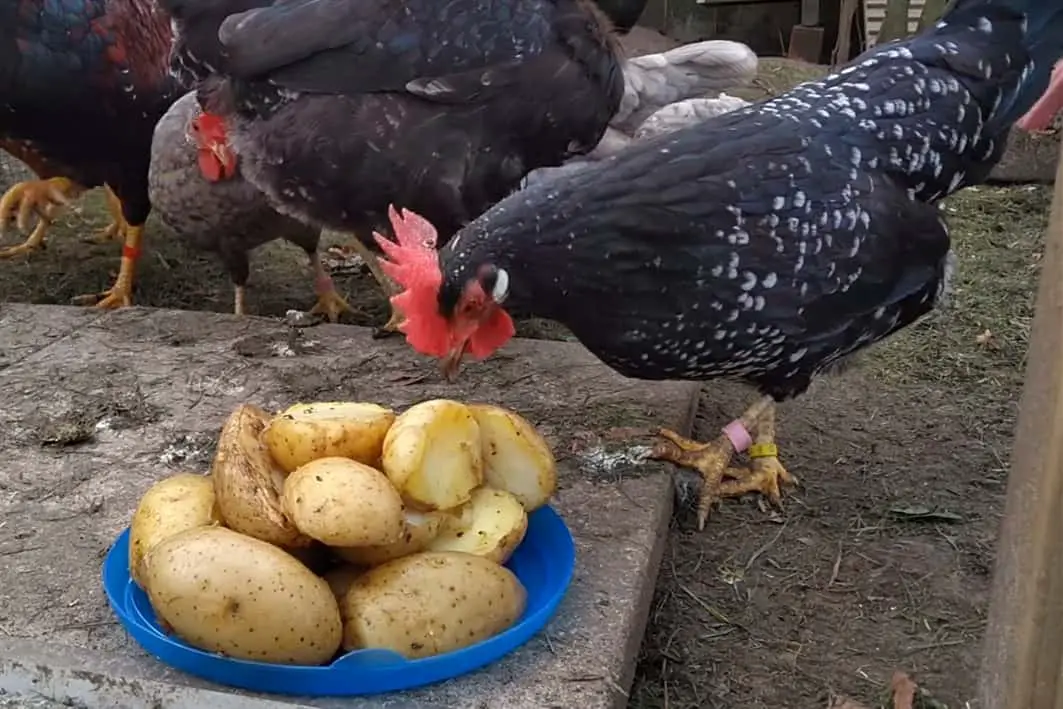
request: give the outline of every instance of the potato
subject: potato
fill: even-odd
[[[290,555],[269,543],[220,527],[200,527],[176,534],[157,545],[144,559],[145,588],[154,611],[181,639],[198,648],[242,659],[285,664],[316,665],[331,661],[342,640],[342,624],[338,604],[328,584]]]
[[[526,591],[513,572],[482,557],[456,552],[420,552],[382,565],[367,572],[354,581],[340,605],[344,619],[344,650],[368,648],[390,649],[411,659],[441,654],[465,647],[500,633],[515,623],[523,613],[527,599]]]
[[[362,567],[349,564],[345,564],[334,568],[326,573],[322,577],[328,585],[338,604],[341,603],[352,583],[361,575],[367,571]]]
[[[487,487],[481,487],[474,491],[468,505],[470,521],[466,529],[459,525],[451,526],[426,545],[429,551],[463,552],[486,558],[499,564],[505,563],[523,539],[527,530],[528,520],[527,513],[518,499],[508,492]]]
[[[495,406],[483,404],[470,404],[468,408],[476,419],[480,429],[483,448],[485,484],[497,489],[504,490],[516,496],[529,513],[547,503],[556,490],[557,484],[556,462],[553,453],[545,440],[526,419],[511,411]]]
[[[301,533],[283,511],[280,498],[286,474],[275,464],[260,438],[269,421],[268,414],[256,406],[244,403],[232,413],[222,429],[211,470],[217,503],[224,523],[233,530],[277,545],[296,547],[309,545],[311,539]]]
[[[156,481],[141,498],[132,517],[129,546],[129,568],[133,580],[143,588],[143,583],[140,568],[143,557],[159,542],[181,531],[197,527],[220,523],[221,517],[215,503],[215,495],[212,480],[207,476],[191,473],[181,473]]]
[[[322,402],[293,405],[273,418],[264,434],[264,440],[274,460],[288,473],[313,460],[336,456],[349,458],[368,465],[375,465],[380,457],[385,436],[396,417],[393,410],[371,403],[349,402]]]
[[[425,549],[432,540],[438,535],[445,520],[446,513],[437,512],[423,513],[408,511],[404,513],[404,531],[398,542],[380,545],[347,547],[338,547],[334,549],[336,555],[348,562],[364,566],[375,566]]]
[[[331,546],[352,546],[393,543],[400,540],[404,531],[403,504],[400,495],[382,472],[356,461],[340,457],[327,457],[312,461],[293,471],[283,483],[282,508],[301,533]]]
[[[437,399],[416,404],[398,416],[384,440],[381,462],[382,468],[408,505],[420,511],[446,510],[456,507],[468,501],[472,490],[483,482],[482,449],[478,425],[467,407],[456,401]]]

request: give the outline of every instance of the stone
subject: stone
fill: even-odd
[[[640,461],[639,452],[658,425],[689,432],[698,388],[692,384],[636,382],[618,376],[575,343],[516,340],[487,361],[467,364],[457,385],[447,385],[432,362],[416,354],[399,338],[374,340],[369,330],[332,324],[296,329],[274,320],[205,313],[132,308],[103,314],[71,307],[4,305],[0,311],[0,389],[5,393],[0,411],[0,558],[0,693],[87,707],[396,707],[624,707],[669,525],[672,491],[669,467]],[[274,411],[300,400],[369,400],[399,408],[437,396],[496,403],[524,414],[550,440],[559,461],[560,483],[554,505],[572,529],[578,548],[577,576],[556,617],[545,630],[514,654],[472,675],[410,692],[351,700],[261,697],[204,682],[164,666],[139,648],[118,624],[101,591],[100,564],[113,540],[128,523],[137,500],[153,481],[183,470],[206,471],[221,424],[236,405],[249,401]]]

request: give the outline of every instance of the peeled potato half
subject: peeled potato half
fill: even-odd
[[[382,468],[409,506],[420,511],[448,510],[468,502],[473,489],[483,483],[483,456],[479,427],[469,408],[456,401],[437,399],[416,404],[398,416],[384,440],[381,461]]]
[[[350,402],[297,403],[274,417],[264,433],[264,440],[274,459],[287,473],[316,459],[336,456],[348,458],[367,465],[375,465],[380,457],[385,436],[397,416],[392,410],[372,403]]]
[[[548,444],[529,422],[520,415],[497,406],[482,404],[471,404],[467,406],[478,423],[483,449],[485,485],[509,492],[517,498],[529,513],[547,503],[557,488],[556,461]]]
[[[528,519],[525,509],[517,498],[508,492],[482,486],[474,491],[463,516],[467,521],[465,525],[450,525],[428,544],[427,551],[462,552],[486,558],[500,564],[505,563],[522,541],[527,531]]]

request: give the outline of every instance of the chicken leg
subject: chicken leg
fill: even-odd
[[[403,321],[405,317],[403,313],[390,302],[391,297],[398,294],[401,290],[394,281],[383,272],[379,265],[379,258],[355,236],[350,247],[360,256],[388,299],[389,298],[390,316],[387,322],[381,327],[374,331],[373,336],[379,338],[398,332],[398,327]]]
[[[664,440],[658,443],[650,455],[654,459],[663,460],[698,471],[704,478],[697,510],[699,531],[703,529],[713,503],[725,497],[734,497],[753,491],[761,491],[773,501],[780,499],[779,482],[797,482],[779,463],[775,444],[774,399],[766,396],[759,399],[737,419],[726,426],[720,437],[709,443],[701,443],[687,439],[670,430],[662,429],[660,434]],[[753,465],[751,469],[729,467],[734,453],[750,448]],[[756,442],[750,435],[749,429],[757,430]]]
[[[60,208],[70,205],[72,201],[85,190],[82,186],[65,177],[55,177],[50,179],[21,182],[10,187],[0,200],[0,234],[9,222],[14,220],[17,228],[24,233],[28,229],[31,216],[35,213],[37,217],[37,223],[28,237],[23,243],[0,250],[0,259],[10,258],[20,254],[28,254],[44,246],[46,233],[54,216]]]
[[[311,310],[311,314],[324,314],[330,322],[336,322],[342,313],[351,311],[350,306],[338,292],[328,271],[322,262],[319,251],[315,250],[310,255],[310,264],[313,272],[315,291],[318,296],[318,301]]]
[[[73,301],[80,304],[90,304],[94,302],[97,308],[113,309],[132,306],[132,294],[135,277],[136,265],[140,255],[143,230],[143,226],[137,226],[127,225],[124,229],[125,235],[119,273],[114,284],[109,290],[102,293],[78,296]]]
[[[113,242],[124,243],[126,239],[131,226],[124,217],[121,200],[112,190],[109,185],[104,185],[107,207],[113,221],[106,227],[89,239],[94,243],[103,244]]]

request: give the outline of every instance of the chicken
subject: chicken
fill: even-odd
[[[101,236],[123,242],[121,268],[112,289],[86,298],[104,308],[130,304],[143,227],[150,210],[146,184],[153,126],[180,93],[166,66],[172,35],[168,17],[149,0],[89,0],[71,5],[40,0],[0,0],[0,147],[26,163],[40,179],[13,185],[0,200],[0,228],[14,218],[20,230],[27,230],[35,213],[38,222],[24,243],[0,251],[0,259],[30,252],[43,245],[48,225],[60,207],[68,204],[86,189],[105,185],[114,222]]]
[[[641,141],[598,163],[515,193],[460,230],[438,254],[429,248],[436,234],[431,222],[411,212],[392,213],[396,242],[376,236],[388,257],[381,265],[405,290],[393,300],[406,316],[400,329],[413,349],[442,359],[445,374],[455,376],[463,354],[482,359],[504,344],[514,332],[508,309],[561,323],[603,362],[625,376],[649,380],[737,378],[759,389],[757,401],[710,443],[695,442],[665,430],[653,456],[699,471],[704,481],[698,516],[701,528],[714,501],[756,490],[779,502],[780,486],[795,480],[781,463],[775,438],[776,404],[804,393],[813,379],[856,352],[908,326],[945,301],[955,261],[946,224],[935,202],[958,189],[984,181],[1003,153],[1011,127],[1048,84],[1048,69],[1063,53],[1063,3],[1028,0],[956,0],[939,23],[913,38],[875,47],[827,78],[805,83],[784,94],[659,137]],[[748,450],[752,467],[731,467],[732,455]]]
[[[634,27],[645,10],[648,0],[596,0],[597,6],[611,21],[616,31],[620,34],[626,34]]]
[[[235,165],[222,165],[227,170],[214,181],[206,180],[200,169],[200,154],[208,165],[215,164],[210,146],[211,124],[202,125],[198,120],[202,114],[194,92],[189,92],[172,105],[155,128],[148,179],[151,202],[156,215],[172,231],[198,249],[218,253],[235,285],[234,313],[245,315],[245,289],[249,276],[248,251],[277,238],[283,238],[305,250],[308,256],[319,298],[312,312],[325,314],[333,322],[349,307],[336,290],[318,252],[320,230],[276,212],[258,189],[238,177]]]
[[[274,6],[249,9],[249,0],[160,0],[175,20],[177,31],[172,63],[201,82],[198,95],[204,109],[225,119],[227,141],[245,179],[260,189],[277,210],[308,223],[370,240],[371,230],[385,226],[388,203],[395,202],[425,213],[448,235],[516,188],[526,172],[593,149],[622,100],[624,86],[616,47],[606,20],[589,0],[511,0],[502,4],[468,0],[288,0]]]

